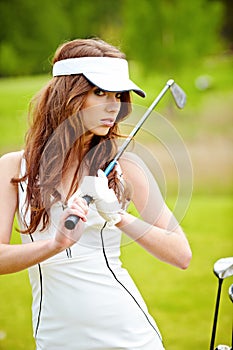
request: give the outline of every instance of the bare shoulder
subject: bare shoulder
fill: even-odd
[[[137,168],[143,165],[145,165],[141,158],[137,155],[135,153],[129,152],[125,152],[122,156],[119,161],[119,163],[121,166],[123,168],[127,170],[128,168],[130,169]]]
[[[143,174],[147,176],[148,176],[149,170],[146,165],[140,157],[135,154],[130,152],[126,152],[121,158],[119,161],[122,171],[125,177],[129,180],[137,179]]]
[[[23,151],[19,151],[17,152],[13,152],[5,154],[0,158],[0,175],[3,176],[3,175],[7,176],[11,176],[11,178],[17,176],[19,176],[20,166],[23,155]]]
[[[135,188],[135,191],[137,191],[137,194],[139,196],[144,193],[144,194],[148,191],[157,195],[157,198],[161,199],[161,195],[159,187],[157,182],[154,176],[144,161],[137,155],[127,151],[119,161],[122,171],[124,179]]]
[[[16,186],[10,181],[15,177],[19,177],[21,160],[24,152],[13,152],[3,155],[0,159],[0,199],[1,197],[0,206],[0,220],[1,224],[0,237],[0,242],[9,244],[11,235],[13,222],[15,214],[17,209],[18,199],[18,186]]]

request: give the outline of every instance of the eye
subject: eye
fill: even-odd
[[[94,94],[98,96],[104,96],[105,94],[105,92],[99,88],[95,88],[94,90]]]
[[[116,93],[115,97],[118,99],[121,99],[122,98],[122,94],[123,93],[120,92]]]

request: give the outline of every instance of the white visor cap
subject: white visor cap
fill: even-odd
[[[54,64],[53,69],[53,76],[61,76],[77,74],[82,74],[93,84],[101,89],[105,91],[115,92],[128,91],[133,91],[142,97],[146,96],[145,92],[139,88],[136,84],[131,81],[129,77],[128,62],[124,59],[108,57],[81,57],[79,58],[71,58],[58,61]]]

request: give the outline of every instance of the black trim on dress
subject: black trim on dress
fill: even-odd
[[[40,321],[42,310],[43,293],[43,283],[42,272],[40,263],[37,264],[38,267],[40,283],[40,297],[39,310],[37,318],[37,322],[36,324],[34,337],[36,338],[37,336],[40,323]],[[29,234],[30,237],[32,242],[34,242],[34,240],[32,234]]]
[[[151,327],[153,328],[160,340],[163,345],[163,343],[161,337],[157,330],[151,322],[148,316],[142,308],[139,303],[136,299],[131,293],[117,277],[112,269],[109,264],[106,253],[104,244],[103,233],[104,228],[106,227],[107,221],[106,221],[101,229],[100,234],[101,235],[102,249],[105,261],[108,269],[111,273],[114,278],[125,290],[132,298],[136,304],[142,312],[146,318]]]

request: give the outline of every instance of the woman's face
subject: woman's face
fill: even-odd
[[[107,134],[109,130],[114,124],[121,107],[121,92],[112,92],[104,91],[97,87],[94,87],[88,92],[86,100],[82,108],[81,115],[82,120],[85,130],[91,133],[99,136],[103,136]]]

